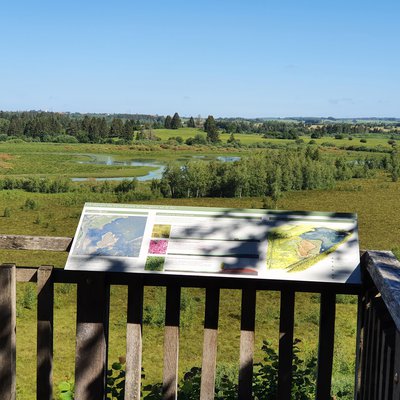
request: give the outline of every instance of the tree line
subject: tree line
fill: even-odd
[[[306,149],[288,150],[279,150],[267,153],[257,153],[233,163],[223,162],[206,162],[198,160],[189,162],[183,166],[176,164],[168,165],[160,181],[152,181],[152,191],[158,190],[164,197],[178,198],[183,197],[271,197],[273,201],[277,201],[283,192],[296,190],[327,189],[334,187],[336,182],[353,178],[369,177],[375,170],[380,168],[390,170],[392,161],[389,156],[378,158],[369,158],[353,161],[346,160],[344,157],[338,158],[333,161],[321,158],[318,148],[309,147]]]

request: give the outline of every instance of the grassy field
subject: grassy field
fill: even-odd
[[[294,192],[286,195],[278,204],[279,209],[357,212],[359,216],[361,248],[400,250],[400,235],[397,202],[400,185],[381,178],[370,180],[355,180],[343,183],[334,190],[324,191]],[[52,195],[27,193],[20,191],[2,191],[0,195],[0,213],[7,206],[11,211],[10,217],[0,217],[0,232],[5,233],[63,236],[72,236],[75,231],[82,206],[85,201],[116,201],[112,194],[89,194],[84,197],[77,193],[58,194]],[[29,366],[34,365],[35,343],[35,302],[30,293],[35,290],[32,284],[18,284],[17,354],[18,384],[18,399],[29,399],[33,397],[34,383],[34,369]],[[75,287],[56,285],[55,320],[55,356],[54,379],[58,382],[73,375],[75,318]],[[204,294],[202,290],[185,289],[183,294],[181,367],[181,372],[201,362],[200,358],[202,342],[202,316],[204,312]],[[145,293],[146,315],[160,322],[144,326],[144,366],[148,383],[162,380],[162,352],[163,340],[162,323],[164,302],[162,289],[148,288]],[[356,317],[354,304],[349,304],[349,298],[341,296],[338,306],[337,333],[336,337],[334,379],[336,387],[350,381],[354,360]],[[223,291],[221,301],[221,317],[218,361],[219,366],[228,370],[237,370],[238,366],[240,323],[240,294],[236,291]],[[316,341],[318,329],[318,296],[299,294],[296,298],[296,321],[295,336],[302,339],[302,349],[307,357],[316,355]],[[261,358],[260,348],[263,339],[267,339],[277,346],[279,317],[278,302],[280,296],[276,293],[259,293],[257,300],[256,357]],[[112,289],[110,333],[110,363],[125,351],[126,288],[116,287]],[[64,265],[66,254],[40,252],[2,251],[0,262],[15,262],[19,265],[30,265],[53,264],[59,267]],[[165,204],[257,208],[262,207],[262,199],[258,198],[243,199],[184,199],[180,200],[160,199],[156,203]],[[34,199],[39,207],[35,210],[23,210],[27,198]]]
[[[347,181],[328,191],[303,191],[288,193],[278,202],[278,209],[358,212],[361,249],[393,249],[400,256],[400,228],[398,212],[398,199],[400,191],[400,182],[392,183],[384,174],[373,179]],[[248,152],[205,148],[176,151],[146,148],[140,151],[133,146],[44,144],[38,143],[0,143],[0,153],[9,155],[0,159],[1,175],[47,176],[51,175],[78,176],[134,176],[137,167],[111,167],[76,163],[86,160],[89,154],[113,155],[117,160],[136,159],[156,159],[160,161],[189,158],[195,154],[215,156],[222,153],[245,156]],[[86,201],[101,202],[117,202],[116,196],[111,193],[76,192],[59,194],[28,193],[18,190],[0,192],[0,233],[60,236],[74,236],[82,206]],[[18,284],[17,353],[18,399],[30,399],[34,397],[36,340],[35,335],[36,318],[35,289],[34,284]],[[55,308],[55,352],[54,379],[56,383],[73,376],[75,324],[75,286],[56,285]],[[164,293],[162,289],[147,288],[145,294],[145,317],[149,321],[144,328],[144,366],[147,382],[161,382],[162,370]],[[352,384],[353,378],[356,320],[354,299],[342,295],[339,299],[335,350],[334,387]],[[204,309],[204,294],[203,290],[185,289],[182,298],[182,347],[180,353],[180,373],[201,362],[202,324]],[[239,351],[240,319],[240,293],[236,291],[223,291],[221,299],[221,317],[218,356],[218,368],[237,372]],[[319,311],[318,296],[299,294],[296,298],[296,318],[295,335],[302,340],[301,346],[306,357],[316,355]],[[279,317],[279,293],[258,293],[257,302],[256,336],[257,360],[262,356],[260,351],[262,340],[267,339],[277,348]],[[125,352],[126,288],[112,287],[110,321],[110,363]],[[20,265],[34,265],[51,264],[63,268],[66,258],[66,253],[15,251],[0,251],[0,262],[14,262]],[[262,198],[215,198],[211,199],[158,199],[149,203],[246,208],[262,208]],[[324,154],[342,154],[349,158],[360,153],[343,152],[326,148]],[[34,209],[24,208],[27,198],[35,201]],[[176,131],[165,131],[166,136],[177,136]],[[1,217],[7,207],[10,215]],[[186,133],[192,135],[193,129]]]
[[[377,147],[377,146],[388,149],[392,148],[388,143],[389,137],[386,135],[369,134],[364,136],[359,135],[355,136],[350,140],[346,137],[342,139],[336,139],[333,137],[325,137],[317,139],[313,139],[316,143],[320,145],[323,143],[331,143],[337,146]],[[206,135],[202,130],[195,128],[182,128],[177,130],[169,129],[158,129],[153,132],[162,140],[166,140],[171,137],[181,136],[185,140],[190,137],[193,137],[197,134]],[[255,134],[234,134],[235,138],[239,140],[243,144],[248,145],[261,142],[274,143],[274,144],[293,143],[293,140],[285,139],[266,139],[261,136],[263,135]],[[223,133],[219,135],[222,143],[226,143],[231,134]],[[306,144],[312,139],[308,136],[303,136],[298,139],[302,139]],[[366,143],[359,142],[361,139],[365,139]]]

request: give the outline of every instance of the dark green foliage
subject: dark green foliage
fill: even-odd
[[[179,129],[182,125],[182,123],[180,118],[178,114],[179,113],[175,113],[171,121],[171,129]]]
[[[53,179],[49,178],[37,178],[33,177],[25,178],[14,178],[6,177],[0,181],[0,189],[10,190],[17,189],[21,189],[28,192],[39,193],[63,193],[67,192],[71,190],[71,183],[68,179],[62,178],[57,178]]]
[[[398,155],[394,150],[391,155],[390,161],[390,165],[389,170],[390,170],[391,178],[392,182],[397,182],[399,178],[400,174],[400,159]]]
[[[164,122],[164,127],[167,129],[171,129],[172,118],[168,115],[167,115]]]
[[[193,137],[188,138],[185,142],[187,145],[203,145],[207,144],[207,140],[204,134],[196,134],[195,137],[191,138]]]
[[[127,193],[127,192],[135,190],[136,186],[136,179],[128,180],[129,179],[125,179],[115,186],[114,191],[116,193]]]
[[[253,400],[275,399],[277,395],[277,384],[279,360],[277,354],[265,340],[262,349],[265,355],[263,362],[254,364],[253,383]],[[296,339],[294,343],[293,354],[292,400],[310,400],[314,398],[315,392],[316,359],[304,360],[299,357],[300,350],[297,345],[300,341]],[[125,370],[125,357],[120,357],[118,362],[113,363],[107,374],[107,399],[114,400],[124,400]],[[201,375],[201,367],[193,367],[185,373],[178,385],[178,400],[196,400],[200,399]],[[217,374],[214,399],[221,400],[236,400],[238,393],[237,379],[231,375],[217,369]],[[162,400],[162,383],[146,385],[143,389],[143,400]],[[74,392],[73,384],[69,382],[62,382],[59,386],[60,393],[59,400],[72,400]],[[339,399],[342,393],[338,393]]]
[[[236,139],[233,133],[232,132],[229,138],[228,137],[227,143],[230,144],[239,146],[240,144],[240,140]]]
[[[21,208],[25,210],[34,210],[38,209],[38,203],[34,200],[29,198],[27,198],[24,204]]]
[[[206,120],[204,124],[204,130],[207,134],[207,141],[211,143],[218,143],[219,141],[219,137],[218,128],[216,124],[213,116],[209,115]]]
[[[107,399],[114,400],[124,400],[125,388],[125,368],[124,370],[125,359],[124,357],[120,357],[118,362],[112,363],[112,368],[107,371]]]
[[[187,127],[195,128],[196,127],[195,122],[193,117],[190,117],[189,121],[187,123]]]
[[[249,197],[258,196],[262,197],[270,196],[275,204],[284,192],[292,190],[323,189],[333,187],[335,180],[335,167],[329,162],[319,160],[318,151],[312,151],[308,156],[302,151],[285,151],[273,152],[267,155],[260,153],[233,163],[192,161],[182,167],[178,165],[169,165],[165,171],[159,187],[162,194],[166,197]]]
[[[181,136],[178,136],[174,137],[169,137],[168,139],[168,143],[171,144],[177,144],[179,145],[183,143],[183,138]]]

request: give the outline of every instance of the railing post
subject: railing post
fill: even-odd
[[[37,272],[37,289],[38,293],[37,306],[37,316],[38,320],[37,327],[37,399],[42,400],[53,400],[52,388],[53,346],[53,316],[54,294],[52,276],[53,266],[40,266]]]
[[[15,265],[8,265],[4,264],[0,266],[0,398],[3,400],[15,400],[16,396],[16,269]]]
[[[336,296],[334,293],[321,293],[320,318],[319,339],[318,360],[317,382],[316,397],[317,400],[331,399],[331,386],[332,374],[333,360],[334,342],[335,322]]]
[[[75,384],[75,399],[96,400],[106,399],[106,382],[108,335],[109,297],[109,286],[106,282],[104,273],[82,273],[77,289],[77,318],[76,341]]]
[[[128,286],[128,300],[127,323],[127,341],[126,364],[125,393],[124,398],[127,400],[139,400],[141,395],[141,384],[142,348],[142,329],[143,307],[143,298],[144,292],[142,280],[138,278],[138,281]]]
[[[242,290],[241,317],[240,355],[239,383],[238,394],[238,399],[251,399],[252,395],[252,388],[253,366],[254,357],[255,329],[255,318],[256,296],[256,290],[253,288],[246,288]]]
[[[167,286],[166,301],[165,326],[164,345],[164,359],[163,382],[162,392],[163,392],[163,400],[173,400],[177,398],[178,368],[179,342],[179,331],[180,309],[181,287],[176,285]]]
[[[293,340],[294,320],[294,316],[295,294],[293,290],[287,290],[285,291],[281,291],[280,316],[279,356],[278,388],[278,394],[277,398],[280,400],[290,400],[291,398],[292,375],[293,353]]]
[[[396,331],[395,340],[394,362],[394,368],[393,381],[394,385],[393,390],[393,395],[391,399],[396,400],[400,399],[400,333],[397,329]]]
[[[217,347],[218,329],[219,309],[220,289],[216,287],[207,287],[206,290],[205,316],[204,325],[204,331],[203,354],[202,363],[201,386],[200,400],[210,400],[214,399],[215,385],[216,369]]]

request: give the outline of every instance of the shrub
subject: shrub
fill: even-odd
[[[271,399],[277,397],[278,369],[278,355],[265,340],[262,349],[265,355],[263,362],[254,364],[253,382],[253,399]],[[299,356],[300,351],[297,345],[301,340],[295,339],[293,350],[292,400],[306,400],[314,398],[315,392],[316,357],[304,361]],[[125,370],[125,357],[120,357],[118,362],[112,364],[112,368],[107,372],[107,399],[124,400]],[[201,373],[201,367],[193,367],[185,373],[178,385],[178,400],[196,400],[200,398]],[[221,400],[232,400],[237,399],[238,390],[237,377],[229,371],[218,369],[217,373],[214,399]],[[147,393],[142,395],[144,400],[162,400],[162,383],[148,384],[142,390]],[[60,384],[60,400],[73,400],[73,384],[67,381]]]
[[[9,218],[11,215],[11,209],[8,207],[7,206],[4,210],[3,215],[3,217]]]
[[[123,179],[116,187],[115,185],[114,192],[117,193],[127,193],[127,192],[135,190],[136,186],[136,179],[129,180],[127,179]]]
[[[38,209],[38,203],[33,199],[28,198],[25,202],[23,206],[21,208],[25,210],[34,210]]]

